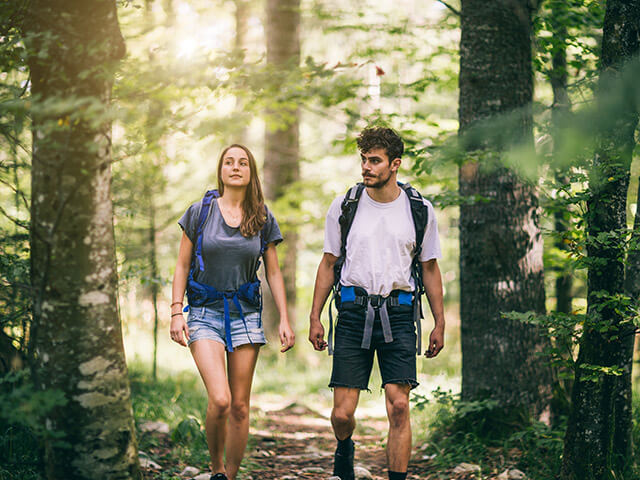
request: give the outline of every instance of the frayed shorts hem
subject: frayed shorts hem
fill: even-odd
[[[366,391],[370,393],[371,393],[371,390],[367,387],[369,386],[352,385],[340,383],[332,382],[327,386],[332,389],[333,389],[337,387],[344,388],[348,388],[357,389],[362,391]]]
[[[211,340],[221,344],[225,346],[225,350],[228,351],[228,349],[225,341],[223,341],[219,338],[215,337],[202,336],[195,339],[188,341],[188,346],[195,342],[199,340]],[[233,345],[234,350],[240,346],[249,345],[257,345],[258,347],[262,347],[268,343],[266,340],[262,341],[254,341],[252,342],[248,340],[243,340],[245,341],[240,341],[236,344]]]
[[[408,379],[394,379],[386,381],[382,383],[381,388],[383,388],[388,384],[409,385],[411,389],[417,388],[416,387],[420,384],[415,380],[410,378]]]

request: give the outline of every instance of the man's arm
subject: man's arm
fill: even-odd
[[[445,324],[443,300],[443,290],[441,273],[436,259],[432,259],[425,262],[421,262],[422,266],[423,281],[430,308],[434,318],[435,324],[434,328],[430,335],[428,348],[425,354],[428,358],[434,357],[441,351],[444,346],[444,332]]]
[[[311,313],[310,314],[310,320],[309,339],[316,350],[320,351],[325,349],[327,344],[324,340],[324,329],[320,320],[320,315],[333,286],[334,280],[334,266],[338,258],[330,253],[324,253],[318,268],[314,289]]]

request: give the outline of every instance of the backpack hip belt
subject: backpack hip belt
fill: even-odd
[[[192,307],[203,307],[216,301],[223,300],[224,308],[224,317],[225,335],[229,353],[233,351],[233,347],[231,333],[231,321],[229,300],[232,301],[240,315],[250,342],[252,344],[245,318],[241,307],[240,300],[253,304],[261,309],[260,281],[257,280],[243,284],[235,291],[218,291],[214,287],[195,281],[190,274],[187,284],[187,292],[188,304],[183,311],[187,311]],[[261,326],[261,318],[258,325]]]
[[[385,344],[393,341],[392,332],[387,307],[392,307],[402,305],[413,305],[413,320],[415,321],[420,299],[410,292],[397,290],[392,292],[389,296],[385,297],[378,295],[358,295],[354,287],[348,287],[340,286],[339,291],[341,304],[345,302],[353,302],[358,305],[365,306],[367,310],[361,346],[362,349],[370,349],[374,323],[377,312],[380,317]],[[329,346],[329,353],[333,354],[333,319],[331,318],[328,344]],[[418,351],[421,351],[421,329],[418,314],[418,321],[417,325],[418,333]]]

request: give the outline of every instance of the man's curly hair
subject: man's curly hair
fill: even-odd
[[[404,151],[404,145],[399,135],[391,128],[377,126],[375,127],[369,127],[364,129],[357,138],[357,146],[362,153],[366,153],[377,148],[383,148],[388,156],[390,162],[396,158],[401,158]]]

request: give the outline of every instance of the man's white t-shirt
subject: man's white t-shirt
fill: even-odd
[[[413,291],[415,286],[411,274],[411,265],[416,242],[416,235],[411,213],[410,200],[403,190],[393,202],[381,203],[373,200],[368,194],[365,187],[358,203],[354,220],[347,239],[346,259],[342,269],[340,283],[345,286],[358,286],[363,288],[370,294],[387,296],[394,290]],[[325,224],[324,252],[339,257],[341,250],[341,234],[339,220],[344,194],[334,199],[328,211]],[[433,207],[429,201],[423,200],[428,208],[428,222],[422,242],[420,261],[424,262],[433,259],[441,258],[441,253],[436,219]]]

